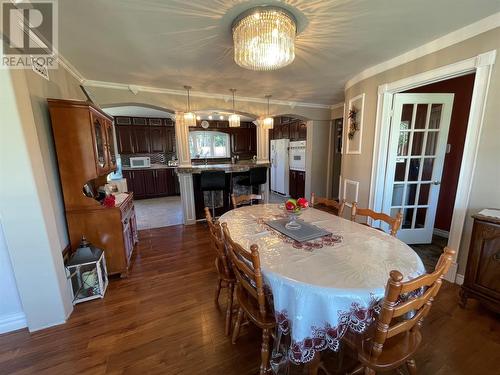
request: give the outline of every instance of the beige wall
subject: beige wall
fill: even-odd
[[[331,119],[343,118],[344,114],[344,110],[343,106],[338,107],[334,108],[331,111]]]
[[[310,197],[313,192],[317,195],[322,197],[326,196],[328,172],[328,154],[329,146],[330,120],[324,120],[322,121],[313,121],[308,123],[307,132],[307,144],[308,144],[306,156],[306,176],[305,193],[306,197]]]
[[[30,70],[26,71],[28,86],[28,90],[30,95],[37,135],[40,143],[42,155],[42,161],[44,165],[50,192],[51,204],[55,213],[57,224],[57,228],[61,251],[69,244],[65,219],[62,192],[60,186],[56,154],[52,135],[50,119],[47,103],[47,98],[69,99],[84,100],[86,99],[79,86],[81,84],[61,66],[58,69],[49,71],[50,81],[44,79]]]
[[[72,300],[68,285],[61,250],[60,229],[61,214],[54,211],[54,193],[50,185],[53,181],[49,181],[50,169],[54,167],[46,162],[46,147],[41,140],[39,119],[35,120],[31,96],[28,87],[35,78],[31,72],[19,70],[0,70],[0,111],[1,115],[0,128],[0,160],[6,161],[0,164],[0,213],[7,246],[16,282],[29,329],[36,330],[56,324],[63,323],[72,310]]]
[[[376,113],[378,86],[383,84],[392,82],[442,66],[454,63],[500,47],[500,27],[410,62],[368,78],[347,89],[345,93],[346,103],[355,96],[365,92],[362,155],[343,155],[342,164],[342,176],[360,182],[359,191],[359,203],[364,206],[368,204],[373,153],[374,132]],[[474,179],[467,216],[458,259],[460,275],[464,272],[470,238],[472,221],[470,215],[486,207],[500,207],[500,168],[498,161],[500,154],[500,128],[498,120],[500,116],[499,104],[500,100],[500,72],[498,58],[497,63],[493,68],[480,142]]]

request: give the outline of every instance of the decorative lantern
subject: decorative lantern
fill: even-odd
[[[66,266],[68,277],[71,281],[73,296],[73,305],[82,302],[98,298],[103,298],[108,284],[107,272],[104,254],[103,250],[93,246],[83,235],[80,245],[68,262]]]

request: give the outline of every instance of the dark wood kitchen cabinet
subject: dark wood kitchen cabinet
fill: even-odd
[[[163,126],[150,126],[150,149],[152,153],[164,153],[167,148],[167,128]]]
[[[299,122],[297,121],[293,121],[289,126],[289,137],[290,141],[298,141],[299,139]]]
[[[247,131],[247,129],[233,129],[232,132],[232,138],[233,136],[232,143],[232,149],[233,153],[237,154],[248,153],[250,150],[250,140],[249,135]]]
[[[117,140],[118,152],[121,154],[134,154],[134,126],[128,125],[121,125],[116,127]]]
[[[286,117],[276,117],[274,124],[274,128],[269,131],[269,140],[288,139],[291,141],[305,141],[307,137],[307,128],[306,124],[303,120]]]
[[[175,153],[176,151],[176,142],[175,129],[173,128],[167,128],[166,131],[166,135],[165,152],[168,153]]]
[[[176,153],[175,129],[172,119],[150,118],[145,118],[115,117],[118,151],[119,154],[126,154],[131,155],[136,154],[159,153]]]
[[[292,198],[296,199],[304,196],[305,192],[305,172],[301,171],[289,170],[289,193]]]
[[[134,199],[140,199],[158,197],[178,195],[180,194],[178,179],[174,168],[159,168],[157,169],[147,169],[125,170],[123,171],[123,175],[126,179],[129,192],[134,192]]]
[[[473,215],[474,221],[465,276],[460,295],[460,306],[465,307],[468,298],[474,298],[478,300],[487,307],[500,314],[500,219],[492,217],[477,214]]]
[[[150,146],[151,142],[150,126],[144,126],[138,125],[140,126],[134,126],[134,142],[135,140],[134,149],[134,153],[149,153],[151,150]]]
[[[299,124],[298,131],[299,135],[297,140],[302,141],[306,141],[307,137],[307,126],[305,122],[300,122]]]

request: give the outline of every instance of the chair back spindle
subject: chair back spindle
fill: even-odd
[[[402,216],[401,211],[397,213],[396,217],[392,217],[384,213],[377,212],[367,208],[359,208],[356,202],[353,202],[351,212],[351,220],[355,222],[357,216],[369,217],[373,220],[378,220],[382,221],[386,223],[390,226],[391,230],[390,229],[390,234],[395,237],[397,233],[400,228],[402,221]]]
[[[429,313],[432,303],[440,288],[442,283],[442,279],[450,267],[455,252],[449,248],[445,248],[443,253],[440,257],[434,272],[427,274],[406,282],[402,282],[404,276],[398,271],[391,271],[389,280],[388,280],[384,299],[382,303],[381,311],[375,324],[375,331],[371,351],[372,360],[378,358],[382,352],[386,340],[403,333],[416,334],[419,330],[425,317]]]
[[[209,227],[209,231],[211,239],[211,244],[216,254],[217,260],[217,266],[218,270],[224,278],[232,278],[231,269],[229,265],[229,261],[228,257],[226,253],[224,241],[221,227],[218,221],[214,221],[208,207],[204,208],[207,223]]]
[[[345,200],[340,200],[342,201],[338,202],[336,200],[324,198],[325,197],[317,197],[314,192],[313,194],[312,192],[310,203],[311,207],[321,209],[321,206],[324,206],[329,209],[333,209],[337,216],[342,216],[344,211],[345,205]]]
[[[231,199],[233,207],[234,208],[236,208],[241,205],[246,204],[252,204],[254,199],[255,200],[262,200],[262,195],[253,194],[236,196],[235,194],[231,194]]]
[[[258,307],[260,316],[264,318],[269,310],[267,304],[261,267],[259,253],[257,244],[251,245],[249,252],[240,245],[232,240],[227,224],[223,222],[222,226],[225,240],[226,240],[227,250],[233,266],[233,270],[236,276],[238,287],[243,289],[249,297],[254,299]]]

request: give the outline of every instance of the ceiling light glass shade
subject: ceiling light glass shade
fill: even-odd
[[[268,129],[273,129],[274,121],[275,120],[271,117],[265,117],[263,121],[264,127]]]
[[[236,114],[232,114],[228,116],[229,123],[229,127],[240,127],[240,116]]]
[[[284,9],[277,7],[267,6],[269,7],[258,7],[250,10],[242,14],[233,24],[234,60],[240,66],[247,69],[259,71],[276,70],[292,63],[295,57],[295,51],[296,21],[292,14]]]
[[[184,125],[188,127],[196,127],[196,115],[192,112],[187,112],[185,113],[184,114]]]

